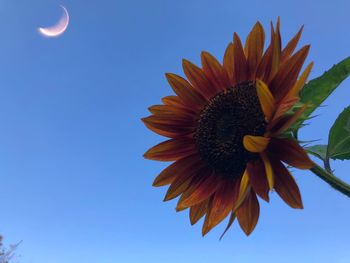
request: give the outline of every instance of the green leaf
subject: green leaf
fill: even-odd
[[[311,154],[321,159],[322,160],[326,160],[327,156],[327,145],[313,145],[315,146],[305,147],[305,149],[306,151]]]
[[[299,119],[298,124],[304,122],[325,100],[340,84],[344,80],[350,75],[350,56],[339,63],[335,65],[321,76],[310,81],[304,86],[300,93],[301,102],[309,104],[302,116]]]
[[[329,158],[336,159],[344,160],[346,159],[350,159],[350,106],[345,108],[343,112],[339,115],[332,127],[329,134],[329,140],[327,154]]]

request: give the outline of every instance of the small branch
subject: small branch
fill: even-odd
[[[295,130],[294,129],[292,133],[296,141],[297,139],[298,141],[298,129]]]
[[[313,168],[310,169],[311,171],[338,191],[349,197],[350,197],[350,185],[348,184],[336,177],[330,172],[324,169],[316,164]]]
[[[328,157],[326,157],[326,159],[324,161],[324,166],[326,170],[327,171],[331,174],[333,175],[333,172],[330,166],[330,162]]]

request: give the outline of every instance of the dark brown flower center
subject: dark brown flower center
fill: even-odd
[[[262,135],[265,133],[266,123],[257,94],[254,82],[250,81],[241,83],[232,88],[217,94],[216,96],[212,98],[202,111],[199,119],[197,128],[194,137],[200,156],[205,162],[217,172],[226,176],[235,177],[240,175],[244,172],[247,162],[258,158],[258,155],[247,151],[243,145],[243,137],[246,135]]]

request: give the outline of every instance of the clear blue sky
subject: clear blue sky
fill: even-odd
[[[142,155],[147,149],[163,139],[147,130],[139,120],[148,114],[147,107],[158,102],[171,91],[164,77],[164,72],[172,72],[182,75],[181,58],[188,58],[198,64],[200,51],[207,50],[221,59],[226,46],[235,30],[244,38],[257,19],[266,26],[280,14],[282,23],[282,37],[287,40],[305,23],[302,44],[313,44],[307,61],[316,61],[311,77],[316,77],[332,65],[350,55],[349,18],[350,1],[346,0],[320,1],[242,0],[211,1],[207,0],[122,0],[67,0],[63,1],[35,0],[1,0],[0,5],[0,196],[1,203],[0,232],[5,236],[7,244],[23,240],[19,250],[22,263],[40,263],[189,262],[287,263],[291,262],[346,263],[350,261],[349,238],[350,200],[336,192],[309,172],[296,171],[295,175],[302,192],[305,210],[294,210],[288,207],[273,193],[270,205],[262,202],[260,219],[256,229],[250,237],[245,236],[236,223],[222,241],[218,240],[225,224],[216,228],[205,237],[201,238],[201,224],[190,226],[187,212],[176,213],[174,209],[176,201],[162,202],[166,188],[151,187],[154,178],[167,164],[144,160]],[[301,139],[326,139],[328,130],[336,117],[349,102],[350,80],[346,80],[326,103],[328,106],[317,111],[320,116],[301,132]],[[58,4],[64,4],[70,13],[71,23],[65,34],[55,39],[42,38],[36,31],[37,26],[52,25],[62,14]],[[333,163],[336,174],[349,181],[350,162]]]

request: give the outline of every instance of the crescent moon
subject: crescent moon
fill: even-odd
[[[39,33],[46,37],[57,37],[64,33],[68,26],[69,22],[69,15],[67,10],[62,4],[61,7],[62,8],[64,12],[63,15],[58,22],[58,23],[50,27],[39,27],[38,30]]]

